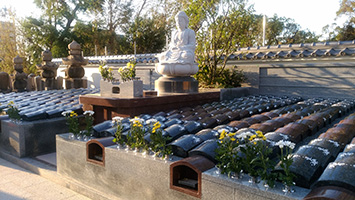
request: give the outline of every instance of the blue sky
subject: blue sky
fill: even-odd
[[[308,29],[318,34],[322,34],[322,28],[328,24],[331,24],[335,22],[339,25],[341,25],[346,21],[346,17],[342,17],[335,21],[336,13],[340,6],[340,0],[249,0],[249,4],[254,4],[254,8],[257,14],[264,14],[271,17],[276,13],[280,17],[285,17],[294,19],[296,23],[300,24],[303,29]]]

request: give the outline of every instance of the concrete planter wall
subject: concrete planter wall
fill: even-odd
[[[212,199],[234,200],[238,199],[247,200],[264,200],[268,199],[287,200],[300,200],[304,198],[310,191],[309,189],[301,188],[296,186],[294,187],[295,191],[294,193],[288,193],[286,194],[281,191],[283,187],[281,183],[276,183],[275,188],[269,188],[267,191],[261,182],[257,184],[248,182],[249,178],[246,174],[242,179],[234,179],[230,178],[225,175],[221,175],[216,173],[216,168],[212,168],[202,174],[202,191],[203,199]]]
[[[224,175],[216,175],[215,168],[202,173],[202,177],[201,186],[202,190],[200,198],[195,197],[185,193],[171,189],[169,185],[171,176],[169,171],[170,166],[173,162],[159,159],[155,159],[149,156],[144,157],[142,153],[136,153],[132,151],[118,150],[116,145],[105,147],[105,164],[103,165],[93,163],[86,160],[86,143],[82,141],[68,139],[68,134],[57,135],[57,172],[65,177],[73,179],[87,186],[99,190],[108,195],[112,199],[169,199],[204,199],[208,200],[223,199],[227,200],[242,199],[248,199],[252,200],[259,199],[302,199],[308,194],[309,190],[297,187],[295,193],[284,195],[281,190],[282,187],[280,183],[276,189],[265,190],[262,184],[249,185],[247,176],[240,180],[233,180]],[[174,162],[180,160],[174,156]]]
[[[101,191],[109,196],[119,199],[149,199],[153,200],[160,199],[198,199],[189,195],[173,190],[169,189],[169,173],[171,161],[165,161],[158,158],[154,159],[151,156],[143,157],[142,153],[135,153],[132,151],[118,150],[115,145],[105,148],[105,166],[86,161],[86,143],[82,141],[68,139],[68,134],[57,135],[57,172],[62,175],[80,182],[83,184]]]
[[[65,118],[53,118],[55,119],[50,119],[28,122],[22,121],[24,122],[15,123],[9,120],[1,120],[1,127],[2,131],[0,135],[0,140],[1,148],[9,152],[10,154],[18,157],[35,156],[56,151],[55,150],[55,146],[56,142],[55,135],[59,133],[64,133],[68,131]]]

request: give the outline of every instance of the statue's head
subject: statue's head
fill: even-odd
[[[177,13],[175,17],[175,19],[177,27],[183,30],[188,28],[189,20],[189,19],[187,15],[184,11],[181,11]]]

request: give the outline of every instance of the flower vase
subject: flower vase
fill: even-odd
[[[285,184],[284,185],[284,186],[282,190],[285,194],[289,193],[293,193],[294,191],[294,189],[292,189],[292,186]]]
[[[90,136],[86,135],[83,135],[82,137],[84,142],[85,141],[86,142],[90,140]]]
[[[76,138],[74,134],[73,133],[69,133],[68,137],[70,141],[71,140],[74,140]]]
[[[258,177],[253,176],[249,175],[250,177],[248,181],[250,184],[256,184],[260,182],[258,178]]]
[[[270,187],[265,181],[263,185],[265,189],[267,191]]]
[[[77,140],[82,140],[83,138],[81,134],[77,134],[76,137]]]

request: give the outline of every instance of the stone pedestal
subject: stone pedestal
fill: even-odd
[[[197,93],[198,91],[198,82],[195,78],[188,76],[182,76],[174,77],[164,76],[159,78],[159,79],[155,81],[155,90],[158,91],[158,95],[172,93]]]
[[[195,63],[190,64],[190,63],[183,64],[173,63],[168,64],[168,63],[163,64],[159,63],[157,63],[156,66],[156,71],[160,74],[162,74],[168,76],[188,76],[193,75],[197,73],[199,69],[197,64]]]
[[[87,88],[87,81],[86,79],[76,78],[67,78],[66,77],[65,82],[66,89],[74,89],[83,88]]]
[[[52,119],[40,120],[29,122],[24,121],[19,123],[15,123],[9,120],[2,120],[1,125],[0,144],[1,148],[5,150],[10,154],[17,157],[35,156],[48,153],[54,152],[56,148],[55,143],[56,145],[55,135],[60,133],[64,133],[68,131],[65,118],[61,117]]]

